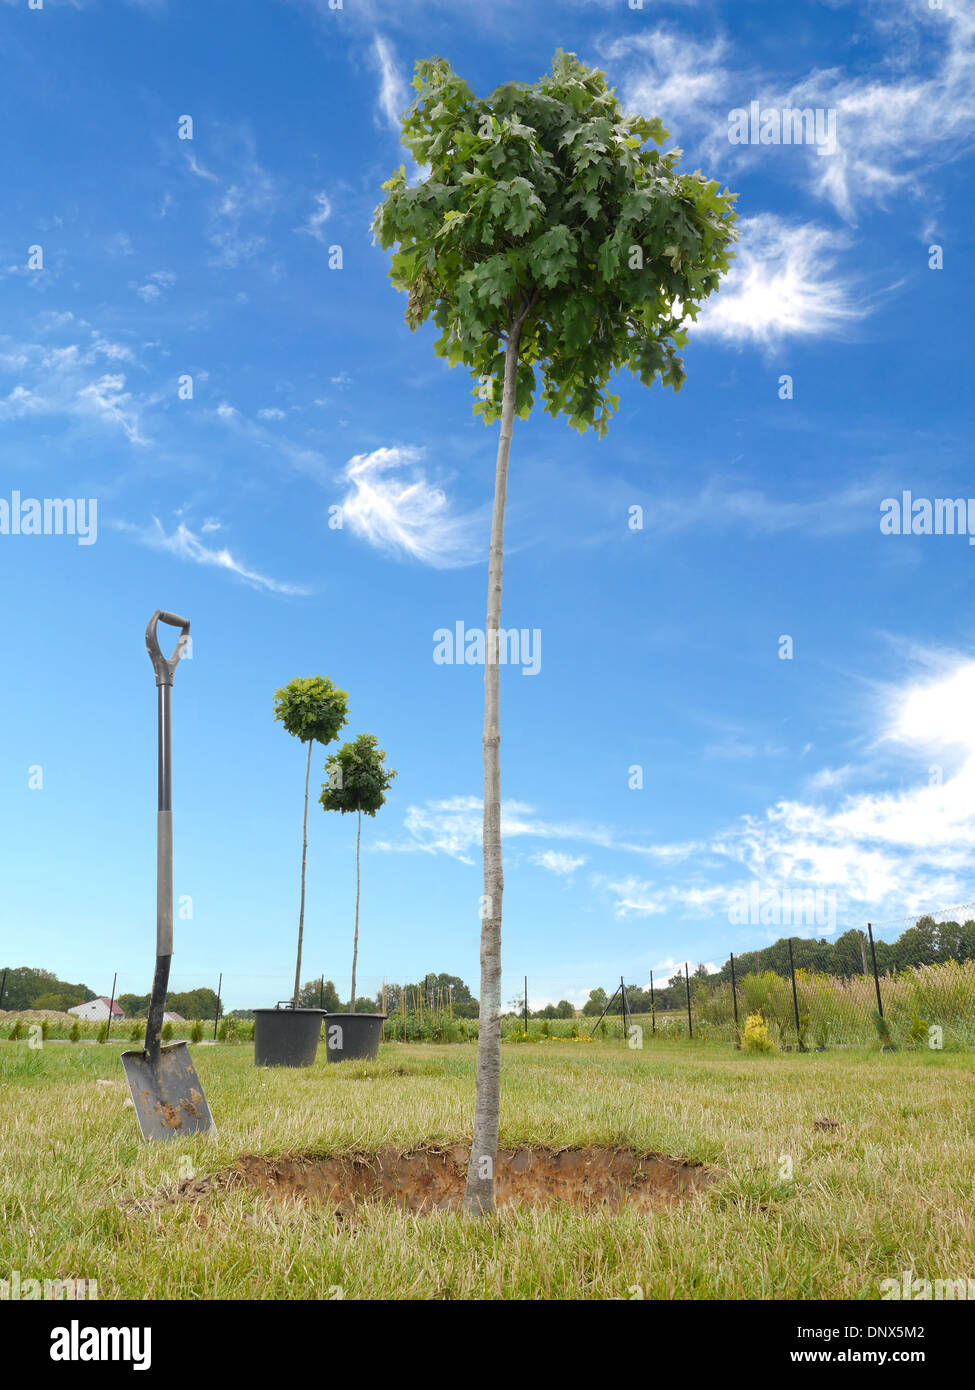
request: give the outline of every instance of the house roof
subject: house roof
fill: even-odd
[[[112,1017],[124,1018],[124,1013],[117,1003],[113,1002],[107,997],[102,996],[97,1000],[88,1002],[101,1002],[111,1009]]]

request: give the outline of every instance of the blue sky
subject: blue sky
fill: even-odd
[[[175,685],[176,892],[193,912],[176,924],[175,988],[224,980],[230,1007],[273,1002],[288,994],[296,928],[304,756],[272,718],[273,691],[294,675],[326,674],[351,693],[348,734],[374,732],[398,773],[387,806],[364,830],[359,989],[437,969],[478,981],[481,667],[435,663],[435,631],[482,625],[496,433],[473,416],[470,378],[433,356],[431,330],[411,335],[368,226],[382,183],[404,159],[396,127],[415,59],[440,53],[483,95],[502,80],[535,80],[560,46],[605,69],[627,109],[661,117],[686,159],[738,191],[742,238],[733,271],[691,334],[681,395],[620,380],[621,410],[601,442],[542,415],[516,425],[511,461],[503,624],[541,633],[539,672],[502,671],[502,787],[505,804],[504,998],[527,976],[535,1004],[726,955],[786,934],[788,924],[733,921],[738,890],[831,894],[818,935],[974,899],[972,552],[965,535],[882,534],[884,498],[968,498],[972,487],[969,337],[975,113],[975,8],[969,0],[751,3],[366,3],[137,0],[2,0],[0,22],[6,105],[0,216],[0,497],[97,499],[97,537],[0,534],[5,639],[0,701],[0,955],[105,989],[148,990],[154,942],[155,701],[142,630],[155,607],[187,613],[195,645]],[[354,822],[311,809],[305,971],[349,985],[354,887]],[[833,112],[836,148],[731,143],[728,113],[751,105]]]

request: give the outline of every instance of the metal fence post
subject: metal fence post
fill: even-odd
[[[219,976],[216,1007],[215,1008],[215,1015],[213,1039],[217,1040],[218,1022],[221,1006],[222,982],[222,971]]]
[[[685,960],[685,979],[689,1033],[689,1038],[693,1037],[692,1026],[691,1003],[689,984],[688,964]]]
[[[794,1010],[794,1015],[797,1037],[797,1047],[801,1050],[802,1046],[795,974],[793,947],[793,938],[788,938],[790,973],[791,979]]]
[[[654,992],[653,973],[651,969],[650,974],[650,988],[651,1010],[651,1015],[652,1035],[655,1035],[655,1005]]]
[[[527,982],[527,975],[524,978],[524,1021],[526,1038],[528,1033],[528,1005]]]
[[[117,972],[115,972],[113,979],[112,993],[109,1007],[108,1022],[106,1032],[106,1042],[110,1034],[110,1031],[114,1006],[116,985],[117,985]]]
[[[876,994],[878,1012],[881,1018],[883,1018],[883,1008],[876,960],[876,956],[871,924],[868,922],[867,927],[868,932]]]
[[[730,953],[731,975],[731,980],[735,1033],[735,1047],[740,1049],[739,1024],[736,988],[736,983],[734,957],[733,953]]]

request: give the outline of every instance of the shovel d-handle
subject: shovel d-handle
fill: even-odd
[[[176,667],[185,649],[190,630],[190,621],[164,610],[156,610],[150,619],[146,629],[145,642],[155,673],[157,686],[172,686]],[[161,650],[157,634],[157,626],[159,622],[182,629],[171,657],[167,659]]]

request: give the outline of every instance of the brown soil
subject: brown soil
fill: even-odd
[[[464,1190],[469,1150],[460,1144],[447,1148],[425,1147],[406,1154],[386,1148],[373,1155],[243,1155],[236,1167],[200,1180],[186,1180],[171,1197],[194,1200],[214,1189],[246,1186],[284,1201],[333,1204],[340,1214],[349,1214],[362,1202],[389,1201],[409,1214],[460,1210]],[[588,1207],[655,1209],[687,1198],[713,1181],[717,1174],[704,1167],[668,1157],[637,1154],[627,1150],[590,1146],[579,1149],[524,1148],[499,1150],[496,1190],[499,1207],[514,1204],[540,1205],[567,1202]]]

